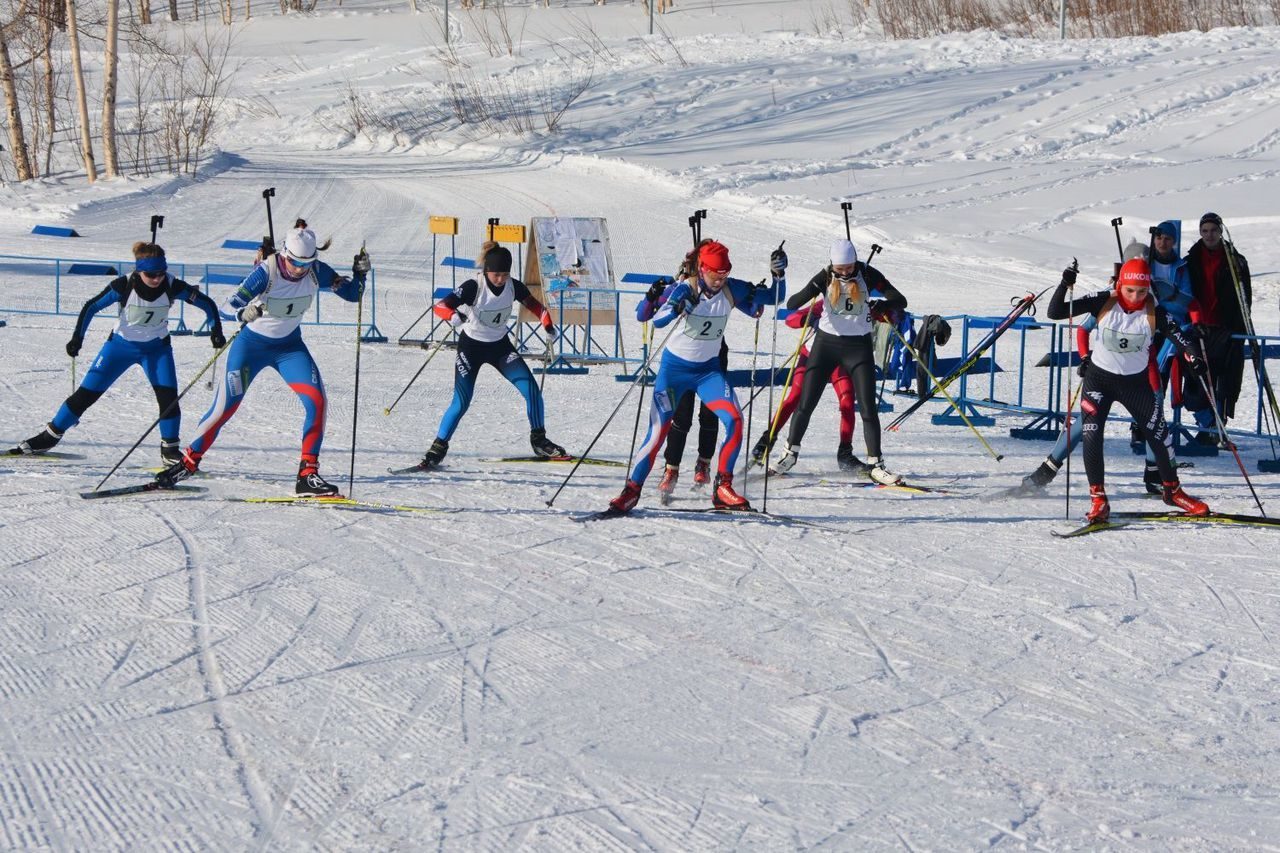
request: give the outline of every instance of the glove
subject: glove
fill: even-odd
[[[220,326],[211,331],[210,336],[210,342],[212,347],[216,350],[222,349],[226,344],[226,339]]]
[[[1077,270],[1074,265],[1063,269],[1061,282],[1069,287],[1073,287],[1077,278]]]
[[[73,358],[77,356],[82,346],[83,340],[80,336],[73,336],[68,342],[65,348],[68,355]]]
[[[1185,352],[1184,356],[1191,372],[1200,377],[1207,375],[1208,367],[1204,359],[1189,352]]]
[[[359,254],[354,256],[352,268],[352,277],[355,279],[363,279],[370,271],[372,267],[371,263],[371,259],[367,252],[362,248]]]
[[[555,332],[554,324],[551,318],[550,312],[544,312],[540,320],[542,327],[549,336],[554,336]]]
[[[243,323],[250,323],[262,316],[264,313],[264,305],[256,301],[251,302],[238,312],[237,317]]]
[[[787,255],[783,249],[780,248],[773,251],[770,256],[770,272],[774,278],[781,278],[788,265],[788,259]]]
[[[674,307],[674,311],[677,315],[688,314],[698,302],[698,298],[686,283],[682,283],[672,292],[669,301]]]
[[[1081,378],[1085,377],[1091,364],[1091,360],[1089,355],[1085,355],[1082,359],[1077,369],[1077,373]]]
[[[665,289],[667,285],[671,283],[669,279],[663,278],[658,278],[650,287],[647,291],[644,298],[651,303],[656,303]]]

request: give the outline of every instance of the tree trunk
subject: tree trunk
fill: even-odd
[[[93,149],[85,83],[81,58],[76,16],[75,0],[66,0],[66,10],[69,41],[80,128],[80,141],[87,179],[91,184],[96,181],[96,166]]]
[[[55,98],[56,78],[52,49],[53,33],[53,24],[52,15],[41,17],[42,41],[42,57],[44,62],[45,130],[45,157],[44,174],[50,174],[52,170],[52,156],[57,125],[57,106]]]
[[[28,181],[34,178],[29,156],[11,59],[9,51],[7,27],[0,26],[0,86],[3,90],[6,104],[9,129],[10,152],[14,163],[18,181]],[[25,13],[25,9],[20,8],[15,20],[15,24]]]
[[[104,162],[104,176],[108,178],[119,177],[119,164],[116,143],[116,133],[115,120],[118,74],[119,0],[106,0],[107,22],[104,44],[103,85],[103,106],[101,128],[103,140]]]
[[[179,18],[177,0],[169,0],[169,17],[172,22],[177,22]]]

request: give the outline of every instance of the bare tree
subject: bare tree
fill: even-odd
[[[81,152],[89,184],[96,181],[96,169],[87,102],[87,96],[80,50],[75,0],[66,0],[66,15],[80,130]]]
[[[101,128],[103,140],[104,164],[104,175],[108,178],[116,178],[119,174],[119,165],[116,135],[116,104],[118,75],[119,0],[106,0],[107,22],[104,44],[103,85],[103,104]]]
[[[33,179],[34,175],[26,139],[9,45],[13,36],[22,31],[27,23],[27,0],[22,0],[15,11],[13,19],[6,23],[0,22],[0,86],[3,90],[6,103],[10,148],[18,181],[28,181]]]
[[[168,7],[169,5],[169,17],[172,22],[177,22],[179,18],[178,7],[178,0],[169,0]]]

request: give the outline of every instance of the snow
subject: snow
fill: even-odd
[[[583,466],[549,508],[567,467],[485,462],[528,451],[523,406],[514,390],[487,371],[440,473],[392,477],[427,448],[452,389],[452,366],[437,358],[391,416],[382,415],[425,356],[391,344],[362,346],[354,497],[444,510],[412,515],[246,505],[235,498],[288,494],[295,469],[302,410],[278,378],[264,373],[205,461],[207,495],[81,501],[155,417],[153,397],[136,371],[122,378],[60,446],[87,461],[0,461],[0,848],[639,849],[1280,849],[1280,665],[1276,533],[1256,528],[1150,526],[1065,541],[1063,475],[1045,497],[1005,503],[988,497],[1036,467],[1049,445],[1007,438],[1026,418],[1005,415],[984,432],[1005,458],[997,464],[965,429],[931,424],[932,404],[884,441],[889,463],[912,479],[951,493],[910,497],[830,482],[837,423],[828,398],[819,406],[795,476],[769,482],[768,506],[839,531],[736,518],[643,513],[629,520],[575,524],[621,488],[621,469]],[[452,9],[456,49],[477,79],[593,82],[554,134],[466,132],[443,110],[438,9],[354,3],[306,17],[259,16],[237,29],[234,110],[196,178],[134,177],[86,186],[70,172],[0,191],[6,253],[119,258],[157,212],[173,260],[242,263],[221,241],[262,236],[262,189],[274,185],[276,227],[306,215],[342,260],[366,240],[378,270],[378,324],[393,340],[428,303],[429,213],[461,217],[460,254],[470,254],[488,216],[514,224],[551,214],[607,217],[617,271],[670,272],[684,249],[689,210],[707,208],[706,235],[725,239],[744,278],[764,275],[769,251],[786,238],[794,288],[822,263],[849,199],[855,243],[885,245],[877,264],[921,312],[1005,314],[1011,297],[1048,286],[1074,255],[1089,287],[1104,283],[1116,250],[1109,219],[1123,215],[1125,240],[1161,220],[1220,211],[1254,271],[1258,330],[1277,329],[1280,60],[1273,27],[1123,40],[1031,41],[984,32],[897,43],[851,28],[843,39],[814,36],[801,3],[683,0],[652,39],[637,5],[513,7],[524,37],[517,56],[489,57],[469,16]],[[8,313],[0,338],[6,358],[0,428],[11,441],[33,433],[72,388],[63,346],[71,319]],[[346,485],[353,437],[354,328],[307,328],[331,401],[321,472]],[[549,437],[583,451],[624,393],[609,368],[545,380]],[[1226,454],[1188,469],[1187,489],[1225,512],[1255,509]],[[1151,509],[1119,424],[1107,448],[1116,508]],[[348,80],[400,127],[352,134],[342,103]],[[635,416],[633,393],[591,455],[625,460]],[[205,338],[175,338],[180,379],[189,382],[213,355]],[[141,482],[158,457],[153,435],[108,483]],[[735,367],[749,366],[753,324],[740,317],[728,329]],[[1243,439],[1244,457],[1269,508],[1276,480],[1252,471],[1267,443]],[[202,377],[183,401],[187,435],[211,399]],[[33,223],[72,225],[85,237],[69,242],[29,235]],[[1070,515],[1084,512],[1080,458],[1071,469]],[[110,324],[97,321],[78,363],[81,374]],[[63,300],[76,305],[100,284],[66,282]],[[325,311],[354,322],[355,309],[329,300]],[[779,329],[778,353],[791,353],[796,333]],[[609,53],[589,49],[588,23]]]

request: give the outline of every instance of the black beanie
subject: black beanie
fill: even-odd
[[[485,253],[483,261],[483,272],[510,273],[512,265],[512,256],[510,251],[504,247],[499,246],[490,249]]]

